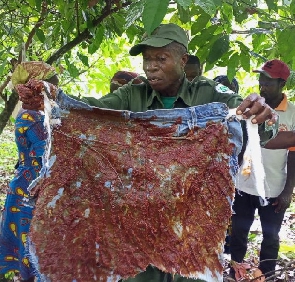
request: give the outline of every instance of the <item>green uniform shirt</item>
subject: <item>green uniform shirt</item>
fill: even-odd
[[[141,84],[132,84],[132,81],[127,84],[122,86],[112,93],[106,95],[99,99],[91,97],[84,97],[83,101],[92,106],[119,110],[127,110],[135,112],[143,112],[148,110],[163,109],[165,108],[158,92],[152,89],[145,77],[139,77],[144,82]],[[178,91],[176,99],[174,103],[174,108],[183,108],[205,104],[213,102],[221,102],[226,104],[230,108],[235,108],[239,106],[243,100],[241,96],[235,93],[225,86],[221,84],[216,84],[216,82],[201,76],[190,82],[185,78]],[[261,124],[258,129],[261,141],[263,147],[268,140],[276,135],[278,125],[278,121],[274,126],[267,126],[266,123]],[[242,126],[244,133],[244,147],[247,142],[247,135],[244,121],[242,120]]]
[[[114,92],[106,95],[99,99],[97,99],[90,97],[86,98],[88,104],[92,106],[120,110],[129,110],[135,112],[142,112],[148,110],[161,109],[165,108],[161,100],[159,93],[152,89],[145,78],[139,77],[145,82],[141,84],[133,84],[131,83],[124,85]],[[228,105],[229,108],[234,108],[240,105],[243,99],[238,95],[233,92],[226,87],[220,84],[217,86],[215,82],[204,77],[200,77],[192,82],[190,82],[186,79],[184,79],[183,83],[180,87],[177,94],[176,100],[174,104],[174,108],[183,108],[200,105],[212,102],[222,102]]]

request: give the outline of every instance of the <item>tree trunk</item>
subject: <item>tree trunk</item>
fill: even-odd
[[[5,104],[5,108],[3,110],[0,114],[0,133],[1,135],[3,131],[18,101],[18,94],[14,91],[12,91],[12,93],[9,97]]]

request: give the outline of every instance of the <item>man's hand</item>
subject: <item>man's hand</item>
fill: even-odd
[[[276,213],[283,212],[289,207],[292,200],[292,194],[288,193],[286,193],[283,191],[276,199],[274,203],[271,205],[276,206],[275,211]]]
[[[244,100],[237,109],[237,113],[238,115],[242,115],[244,116],[242,117],[247,119],[254,115],[254,118],[252,119],[252,123],[257,124],[264,123],[267,119],[268,121],[268,125],[273,125],[278,120],[278,116],[276,112],[272,110],[270,106],[269,105],[265,103],[265,99],[259,95],[255,93],[253,93],[246,97]]]

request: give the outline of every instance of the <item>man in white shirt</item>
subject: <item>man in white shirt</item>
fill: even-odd
[[[231,260],[238,262],[242,262],[247,250],[247,240],[249,231],[254,219],[255,211],[257,208],[262,227],[263,239],[261,244],[259,268],[266,277],[274,274],[279,248],[279,233],[285,213],[291,202],[293,189],[295,184],[295,147],[277,150],[262,149],[262,159],[265,172],[265,177],[264,188],[268,204],[263,206],[263,202],[255,186],[255,182],[251,175],[243,175],[240,172],[237,184],[237,188],[233,208],[231,241],[230,244]],[[265,102],[271,106],[279,115],[279,131],[291,131],[295,129],[295,105],[288,101],[286,95],[281,92],[290,74],[290,70],[286,64],[279,60],[275,59],[266,62],[261,69],[253,71],[259,73],[259,79],[260,95],[265,98]],[[235,270],[231,270],[232,274]]]

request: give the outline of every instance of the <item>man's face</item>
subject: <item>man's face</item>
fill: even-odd
[[[273,79],[268,77],[261,73],[259,77],[259,83],[260,95],[265,98],[265,99],[267,103],[272,101],[278,99],[278,97],[281,97],[282,93],[281,91],[283,86],[283,82],[278,79]]]
[[[176,51],[170,48],[166,47],[154,47],[146,46],[142,53],[143,57],[143,69],[150,84],[153,89],[157,91],[164,96],[175,96],[180,85],[184,74],[184,67],[187,60],[187,54],[180,55],[176,54]]]
[[[186,74],[187,79],[190,81],[191,81],[196,77],[201,75],[201,70],[199,65],[197,64],[186,64],[184,70]]]

